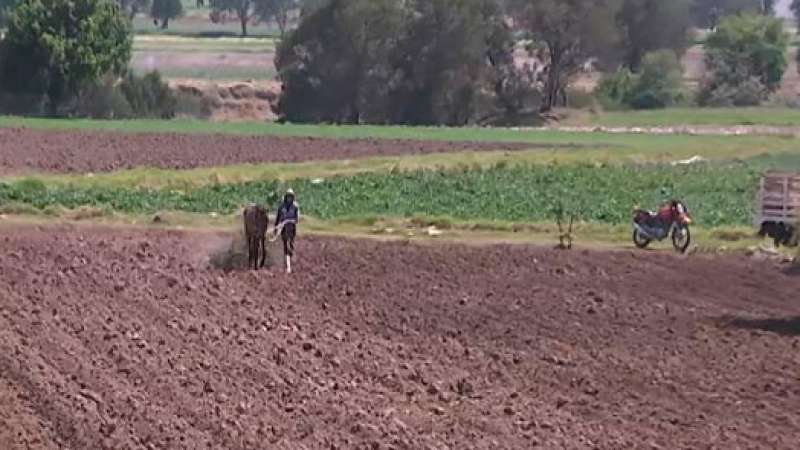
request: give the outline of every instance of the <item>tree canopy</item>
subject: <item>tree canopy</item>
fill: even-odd
[[[6,26],[11,13],[16,6],[19,2],[19,0],[0,0],[0,29]]]
[[[644,55],[649,52],[664,49],[670,49],[677,53],[683,53],[689,42],[689,29],[691,25],[690,7],[691,0],[625,0],[617,16],[621,34],[621,42],[624,64],[632,70],[637,71]]]
[[[164,29],[168,28],[170,20],[177,18],[183,15],[183,8],[181,0],[152,0],[152,4],[150,14],[154,21],[161,21],[161,28]]]
[[[532,2],[528,0],[510,0],[511,12],[519,28],[532,43],[530,47],[532,55],[541,61],[545,61],[544,76],[544,96],[543,109],[549,109],[564,104],[564,93],[570,78],[592,59],[613,58],[609,50],[619,48],[620,38],[615,21],[619,3],[615,0],[539,0]]]
[[[129,22],[117,4],[109,0],[74,0],[67,2],[60,0],[23,0],[15,10],[10,20],[6,37],[2,44],[3,60],[3,82],[9,86],[22,92],[46,92],[52,107],[69,95],[75,94],[82,84],[100,79],[106,73],[123,74],[131,55],[132,42]]]
[[[240,22],[242,36],[247,36],[248,32],[247,26],[255,15],[255,0],[210,0],[210,5],[212,9],[212,20],[220,20],[225,14],[230,13],[234,14]]]
[[[282,37],[285,35],[288,29],[292,13],[300,8],[300,0],[255,0],[255,15],[263,22],[272,22],[277,25]]]
[[[502,108],[523,107],[519,102],[503,102],[500,98],[520,97],[520,91],[510,95],[511,90],[521,89],[527,83],[518,83],[511,53],[515,47],[510,31],[493,0],[412,0],[405,2],[390,0],[331,0],[305,14],[299,26],[278,48],[276,66],[284,86],[277,110],[285,120],[304,122],[440,124],[459,125],[478,122]]]
[[[783,30],[783,23],[780,19],[764,16],[746,14],[728,17],[721,22],[717,30],[708,37],[706,44],[706,62],[712,76],[703,88],[700,96],[701,103],[738,106],[756,104],[765,98],[779,87],[787,65],[786,54],[789,42],[787,34]]]
[[[728,16],[744,13],[761,13],[765,11],[764,6],[764,0],[693,0],[691,12],[694,23],[698,27],[715,29],[722,19]],[[767,6],[767,11],[772,10],[772,5],[770,2]]]

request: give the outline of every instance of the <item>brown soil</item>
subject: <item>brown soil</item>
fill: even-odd
[[[184,134],[132,134],[101,132],[42,131],[19,129],[0,129],[0,173],[40,171],[69,173],[101,172],[140,167],[154,167],[170,169],[186,169],[248,163],[289,162],[347,159],[374,156],[392,156],[451,152],[517,150],[535,148],[536,144],[493,143],[396,140],[347,140],[304,138],[287,138],[263,136],[247,136]]]
[[[0,245],[0,448],[288,448],[476,448],[480,449],[561,448],[737,448],[792,449],[800,439],[800,305],[800,278],[774,263],[737,257],[715,259],[648,252],[567,252],[527,247],[425,246],[314,238],[300,240],[295,274],[215,271],[204,266],[206,252],[227,243],[222,235],[157,231],[52,228],[35,230],[4,230]]]

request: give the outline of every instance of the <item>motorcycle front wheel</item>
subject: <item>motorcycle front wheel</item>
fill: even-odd
[[[633,234],[633,241],[636,246],[641,249],[646,248],[650,244],[651,240],[640,233],[638,229],[634,229]]]
[[[691,242],[691,235],[690,231],[688,227],[678,227],[673,230],[672,237],[672,242],[675,249],[676,250],[681,253],[685,253],[689,246]]]

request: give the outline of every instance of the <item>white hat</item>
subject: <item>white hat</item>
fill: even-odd
[[[292,188],[288,188],[285,194],[286,195],[290,195],[295,196],[295,193]]]

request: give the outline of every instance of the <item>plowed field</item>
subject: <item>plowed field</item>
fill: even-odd
[[[535,144],[394,140],[347,140],[258,136],[209,135],[136,133],[41,131],[29,129],[0,129],[0,174],[35,171],[69,173],[102,172],[141,167],[152,167],[170,169],[185,169],[249,163],[292,162],[351,159],[372,156],[393,156],[451,152],[517,150],[535,148]]]
[[[687,258],[651,252],[567,252],[520,246],[473,247],[449,245],[432,246],[301,237],[295,273],[289,277],[276,271],[226,273],[205,266],[209,250],[226,244],[224,235],[160,231],[134,231],[61,227],[29,230],[5,229],[0,236],[0,448],[146,449],[251,448],[511,449],[534,448],[740,448],[795,449],[800,437],[800,277],[775,263],[739,257]]]

